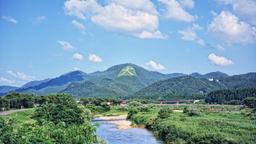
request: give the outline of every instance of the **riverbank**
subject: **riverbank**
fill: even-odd
[[[256,132],[256,128],[255,121],[248,116],[250,109],[242,109],[241,107],[229,105],[230,106],[224,106],[194,105],[189,107],[180,106],[176,106],[160,107],[158,106],[145,108],[141,109],[140,107],[134,107],[135,112],[131,113],[129,120],[138,125],[144,125],[148,129],[157,134],[157,137],[167,143],[185,143],[189,142],[196,143],[230,143],[234,144],[241,143],[254,144],[256,140],[255,137]],[[170,110],[159,111],[166,108]]]
[[[98,121],[105,121],[109,123],[115,124],[116,125],[118,129],[127,129],[132,128],[131,124],[132,124],[130,121],[126,120],[127,114],[123,114],[125,115],[113,116],[104,116],[98,117],[93,120]]]

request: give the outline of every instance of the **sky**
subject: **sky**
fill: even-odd
[[[214,71],[220,71],[231,75],[252,72],[256,72],[256,0],[136,0],[40,0],[0,0],[0,85],[9,85],[20,86],[29,81],[55,77],[74,70],[81,70],[87,73],[104,70],[114,65],[125,63],[132,63],[143,67],[149,70],[153,70],[163,73],[173,73],[177,72],[189,74],[193,72],[206,73]]]

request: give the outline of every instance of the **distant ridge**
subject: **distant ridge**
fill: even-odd
[[[39,95],[44,95],[58,93],[67,93],[79,97],[121,97],[125,98],[130,97],[159,98],[169,98],[176,97],[180,98],[189,97],[196,95],[203,95],[211,91],[219,89],[256,87],[256,73],[252,73],[230,76],[221,72],[212,72],[204,74],[196,73],[188,74],[178,73],[164,74],[154,71],[150,71],[131,63],[122,64],[113,66],[104,71],[99,71],[87,74],[81,71],[73,71],[59,76],[55,78],[29,82],[18,88],[16,87],[0,86],[0,96],[14,91],[24,93],[31,93]]]

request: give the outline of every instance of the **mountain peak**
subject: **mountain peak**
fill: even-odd
[[[67,72],[69,73],[63,74],[64,75],[86,75],[86,73],[82,71],[78,70],[74,70],[76,71]]]
[[[118,77],[123,76],[136,76],[137,75],[136,72],[135,68],[131,67],[133,66],[127,65],[126,67],[122,68],[118,75]]]

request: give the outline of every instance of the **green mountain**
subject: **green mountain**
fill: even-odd
[[[32,81],[18,88],[16,87],[2,87],[2,94],[0,88],[0,94],[4,95],[12,91],[24,93],[31,93],[39,95],[45,95],[55,93],[68,93],[78,97],[139,97],[161,99],[170,99],[191,98],[195,96],[201,96],[214,90],[225,89],[246,88],[251,87],[256,88],[256,73],[251,73],[239,75],[229,76],[227,74],[219,72],[213,72],[205,74],[195,73],[188,75],[180,73],[163,74],[158,72],[147,70],[139,66],[129,63],[123,64],[113,66],[104,71],[99,71],[87,74],[81,71],[73,71],[54,78],[36,81]]]
[[[256,86],[256,73],[248,73],[246,74],[236,75],[220,79],[219,82],[225,85],[226,87],[235,89],[236,88],[255,88]]]
[[[67,93],[72,94],[79,97],[98,97],[102,96],[107,97],[113,96],[120,97],[126,97],[131,95],[142,88],[159,80],[162,80],[168,78],[168,76],[160,73],[146,70],[143,68],[133,64],[120,64],[122,65],[117,65],[110,68],[105,71],[100,72],[96,72],[88,75],[88,79],[85,81],[81,83],[75,83],[76,87],[74,87],[72,83],[65,89],[60,92],[65,93]],[[91,93],[87,93],[87,91],[92,91],[94,90],[96,90],[95,91]],[[90,83],[90,90],[88,88],[88,83]],[[101,91],[106,91],[104,92]]]
[[[148,86],[144,88],[143,88],[134,94],[133,97],[139,97],[157,99],[170,99],[187,98],[191,98],[191,96],[202,95],[214,90],[224,89],[226,87],[221,84],[215,81],[210,81],[204,78],[197,78],[190,76],[183,76],[181,77],[172,78],[165,80],[159,81]]]
[[[112,97],[118,95],[113,90],[106,88],[100,86],[94,83],[89,81],[85,81],[85,82],[78,83],[80,82],[73,83],[67,86],[68,87],[59,93],[68,93],[78,97]]]
[[[19,87],[9,86],[0,86],[0,96],[5,94],[6,92],[13,91]]]
[[[133,67],[128,65],[129,66],[127,66],[122,69],[121,70],[118,75],[118,77],[125,76],[136,76],[136,71]]]

